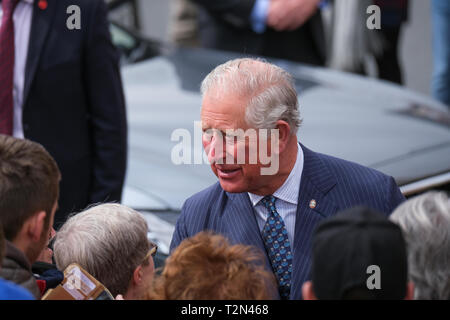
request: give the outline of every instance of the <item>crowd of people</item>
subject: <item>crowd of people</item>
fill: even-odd
[[[153,258],[157,248],[147,237],[149,227],[143,215],[120,204],[106,203],[93,206],[71,217],[56,234],[53,245],[56,267],[61,270],[76,262],[103,284],[117,299],[166,300],[265,300],[278,298],[278,284],[273,272],[267,269],[263,252],[254,246],[232,243],[224,236],[216,233],[204,231],[186,239],[174,250],[159,273],[155,274]],[[450,300],[450,198],[443,192],[429,192],[401,203],[388,218],[381,213],[366,207],[354,207],[322,221],[312,234],[312,263],[310,279],[303,284],[301,289],[305,300],[420,299]],[[31,266],[47,248],[49,237],[54,236],[51,226],[57,204],[60,173],[52,157],[37,143],[0,135],[0,221],[3,226],[0,230],[0,299],[39,300],[48,288],[40,291],[39,275],[33,274]],[[369,285],[371,274],[368,269],[374,265],[379,273],[379,279],[373,280],[373,289]]]
[[[298,142],[297,133],[301,121],[296,91],[289,73],[277,66],[258,59],[243,58],[229,61],[215,68],[202,82],[202,105],[203,145],[218,182],[186,200],[176,224],[171,245],[171,253],[160,273],[155,275],[154,255],[158,247],[146,238],[150,227],[141,213],[116,203],[93,204],[82,212],[70,216],[57,232],[53,229],[55,213],[58,207],[59,183],[63,178],[55,160],[41,144],[7,135],[0,135],[0,221],[3,231],[0,299],[39,299],[49,290],[59,285],[64,278],[61,274],[71,264],[76,263],[102,283],[116,299],[241,299],[450,299],[450,200],[444,192],[430,192],[406,201],[392,177],[361,165],[314,152]],[[238,150],[245,150],[248,156],[255,146],[245,139],[229,139],[230,129],[276,130],[277,136],[258,136],[256,140],[268,139],[275,143],[265,144],[273,162],[277,158],[278,170],[268,175],[262,173],[269,165],[257,157],[256,163],[236,161]],[[48,267],[39,273],[32,265],[37,262],[47,263]],[[51,240],[53,251],[47,248]]]

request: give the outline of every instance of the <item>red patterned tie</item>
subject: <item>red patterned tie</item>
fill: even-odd
[[[2,5],[3,15],[0,30],[0,134],[12,135],[13,125],[13,88],[14,66],[14,31],[13,12],[19,1],[20,0],[2,0]]]

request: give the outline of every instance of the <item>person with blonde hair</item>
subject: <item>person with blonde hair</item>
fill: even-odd
[[[231,245],[226,238],[220,235],[207,232],[201,232],[196,235],[183,241],[167,260],[161,275],[155,279],[154,285],[147,298],[153,300],[264,300],[276,298],[276,281],[272,273],[265,270],[263,256],[254,247],[242,245]]]

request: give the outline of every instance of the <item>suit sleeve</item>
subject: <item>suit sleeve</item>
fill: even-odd
[[[230,24],[236,27],[250,27],[250,16],[256,1],[257,0],[190,0],[205,9],[213,16]]]
[[[384,211],[388,213],[388,216],[403,202],[406,200],[402,193],[401,192],[394,179],[394,178],[390,177],[388,183],[387,188],[387,192],[386,211]]]
[[[178,219],[177,220],[175,227],[174,234],[173,234],[170,246],[170,253],[172,253],[179,245],[184,239],[188,238],[188,234],[186,228],[185,220],[186,210],[186,201],[182,208],[181,213]]]
[[[127,153],[127,127],[125,103],[119,66],[119,56],[111,40],[106,6],[103,0],[93,2],[93,9],[83,14],[89,14],[88,36],[85,47],[84,56],[84,72],[89,111],[91,138],[91,149],[92,158],[91,176],[90,203],[113,201],[120,202],[126,169]]]

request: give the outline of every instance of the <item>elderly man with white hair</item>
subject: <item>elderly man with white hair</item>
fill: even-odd
[[[230,61],[219,66],[206,77],[202,84],[203,97],[201,115],[203,134],[203,145],[214,173],[219,178],[217,183],[186,200],[176,226],[171,245],[171,250],[178,246],[182,240],[204,230],[211,230],[225,235],[232,242],[255,246],[266,253],[266,267],[276,275],[281,299],[301,299],[302,284],[309,279],[311,259],[311,235],[317,223],[341,210],[359,205],[369,207],[389,215],[404,199],[393,178],[372,169],[353,163],[311,151],[298,141],[297,133],[301,123],[297,95],[292,78],[286,71],[272,64],[259,60],[244,58]],[[327,133],[323,132],[324,140]]]
[[[415,288],[414,298],[420,300],[450,300],[450,200],[448,196],[445,192],[440,192],[432,191],[408,200],[397,208],[390,217],[391,220],[399,225],[402,229],[407,246],[409,275],[410,281],[414,282]]]
[[[154,266],[153,257],[156,252],[156,246],[149,241],[147,237],[148,227],[145,219],[141,214],[125,206],[112,204],[102,204],[88,209],[83,212],[73,216],[66,222],[57,234],[54,244],[54,258],[59,269],[63,270],[72,263],[78,264],[98,280],[115,296],[121,294],[125,300],[137,300],[142,298],[150,286],[154,273]]]

